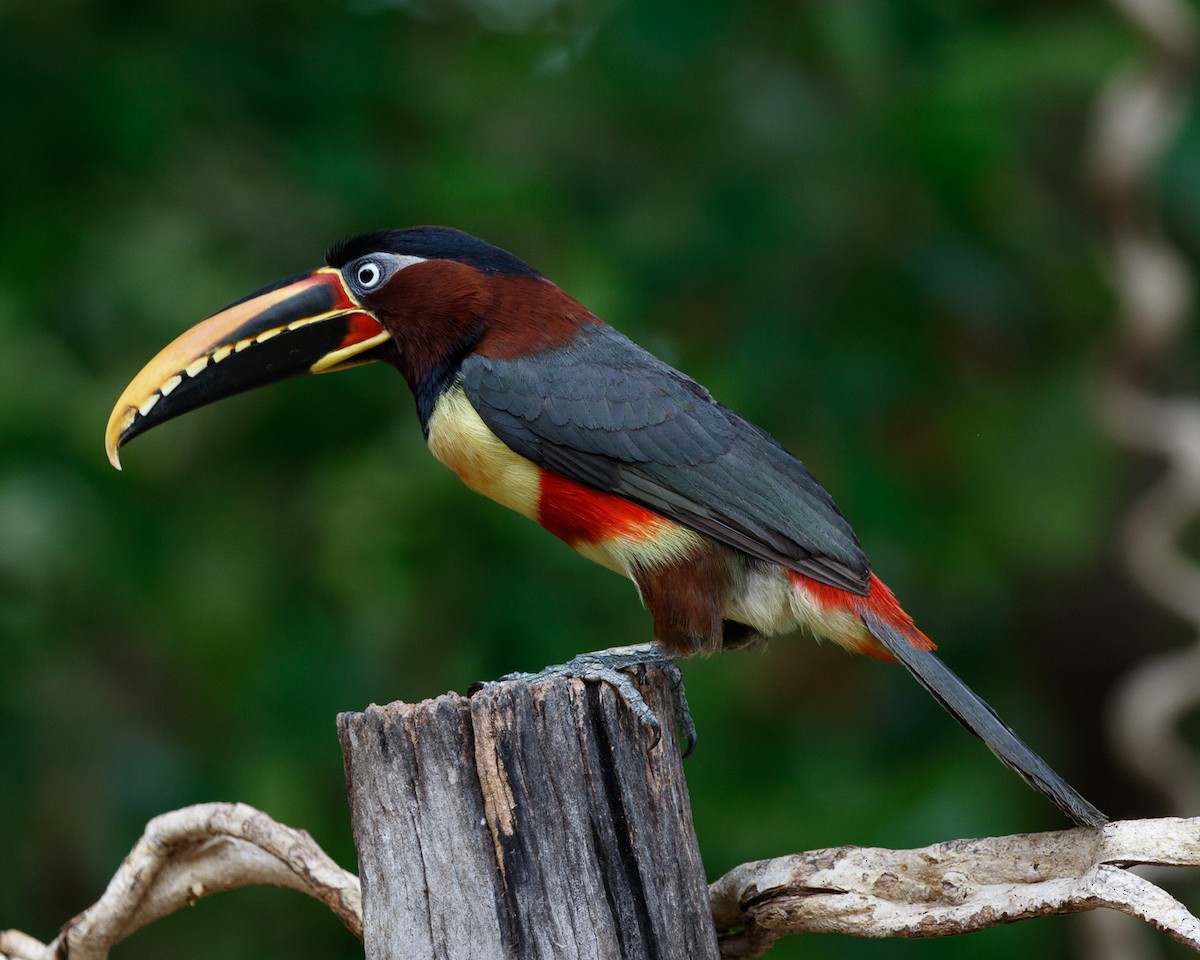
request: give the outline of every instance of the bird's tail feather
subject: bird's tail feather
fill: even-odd
[[[1101,826],[1109,819],[1074,789],[1004,723],[990,706],[977,695],[930,650],[917,648],[905,633],[889,624],[869,610],[861,610],[860,615],[872,634],[961,725],[984,742],[1000,760],[1021,776],[1028,784],[1048,798],[1067,816],[1080,826]]]

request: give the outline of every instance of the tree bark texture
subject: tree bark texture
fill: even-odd
[[[338,717],[363,888],[365,948],[368,960],[496,958],[654,958],[658,960],[715,960],[718,954],[705,880],[671,717],[670,680],[657,668],[647,668],[639,687],[663,724],[658,744],[609,685],[555,677],[499,683],[468,698],[452,693],[417,704],[396,703]]]

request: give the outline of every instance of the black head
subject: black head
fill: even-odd
[[[371,253],[388,253],[434,260],[448,260],[460,262],[489,275],[540,277],[539,273],[512,254],[456,229],[437,226],[422,226],[404,229],[373,232],[337,242],[327,250],[325,259],[328,265],[339,269],[358,258]]]

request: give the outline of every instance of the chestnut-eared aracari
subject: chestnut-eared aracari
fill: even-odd
[[[799,627],[851,650],[902,663],[951,714],[1021,776],[1078,824],[1099,825],[1107,818],[1060,777],[932,653],[934,647],[871,569],[857,539],[833,500],[799,460],[763,430],[716,402],[704,387],[639,347],[510,253],[448,227],[422,227],[366,234],[332,246],[321,269],[271,285],[232,304],[180,336],[143,367],[118,400],[106,428],[106,449],[115,467],[120,446],[154,426],[227,395],[300,374],[329,372],[376,360],[395,366],[409,384],[429,449],[471,488],[537,522],[583,555],[633,580],[652,617],[655,638],[670,655],[704,654],[735,648]]]

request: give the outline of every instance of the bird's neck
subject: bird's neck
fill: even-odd
[[[542,277],[522,275],[486,275],[467,265],[446,261],[430,261],[404,269],[389,288],[389,306],[379,312],[380,321],[391,333],[397,348],[395,363],[413,391],[423,428],[428,430],[428,421],[438,398],[455,380],[465,357],[474,353],[501,359],[528,356],[568,344],[581,328],[601,321],[556,286]]]

